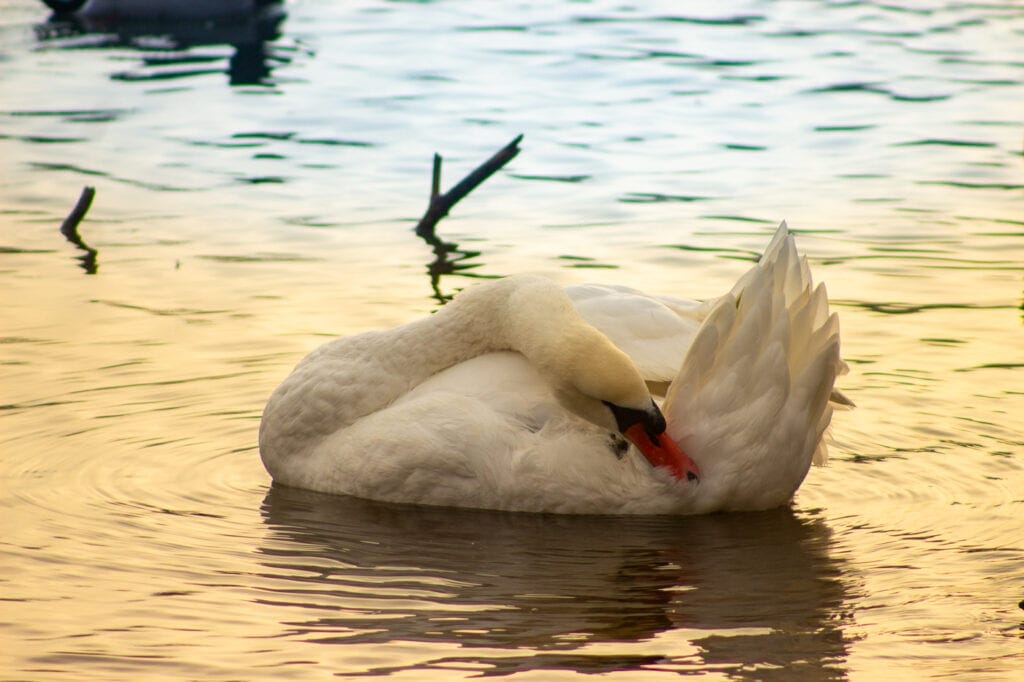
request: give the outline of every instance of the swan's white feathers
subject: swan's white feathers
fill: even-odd
[[[327,343],[303,360],[269,400],[260,431],[260,454],[275,480],[285,484],[388,501],[563,513],[698,513],[718,510],[763,509],[788,503],[813,461],[823,463],[833,402],[846,400],[832,385],[845,368],[839,357],[839,319],[829,312],[826,288],[813,285],[809,267],[783,222],[760,259],[725,296],[703,304],[647,295],[625,287],[592,285],[569,287],[564,294],[543,278],[517,276],[468,290],[435,315],[390,332],[374,332]],[[702,469],[700,483],[677,481],[664,469],[653,469],[634,447],[618,458],[606,422],[587,411],[607,412],[600,402],[602,392],[639,404],[649,399],[642,381],[670,382],[663,407],[671,435]]]
[[[564,406],[586,419],[613,429],[615,424],[602,401],[636,409],[647,409],[650,399],[643,377],[630,357],[584,319],[564,290],[545,278],[533,276],[505,278],[516,283],[499,317],[502,321],[498,335],[508,339],[505,347],[517,349],[534,364],[556,392]]]
[[[814,289],[805,259],[798,256],[793,239],[782,225],[756,267],[751,269],[728,295],[716,301],[668,393],[665,408],[671,434],[701,466],[705,476],[702,503],[713,509],[756,509],[777,506],[791,499],[813,459],[823,462],[826,454],[823,437],[833,412],[828,404],[836,375],[840,371],[838,317],[828,314],[827,295],[823,286]]]
[[[631,358],[647,381],[669,381],[673,379],[702,318],[702,308],[700,304],[667,297],[651,297],[631,288],[620,286],[588,285],[567,286],[566,291],[582,317],[605,335]]]
[[[438,374],[394,402],[388,409],[376,412],[325,438],[310,451],[304,477],[287,481],[292,485],[389,501],[516,510],[576,513],[669,513],[676,510],[681,500],[665,497],[664,490],[680,485],[661,471],[652,476],[650,466],[636,453],[619,460],[612,451],[608,432],[566,413],[553,397],[537,370],[518,353],[500,352],[477,357]],[[479,381],[480,375],[495,377],[495,383]],[[338,452],[359,453],[349,457],[337,457]],[[565,480],[573,480],[577,485],[567,489]]]

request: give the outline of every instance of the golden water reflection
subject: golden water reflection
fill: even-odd
[[[842,561],[830,556],[831,533],[823,519],[788,511],[693,518],[585,518],[493,513],[381,504],[272,486],[261,511],[270,532],[261,559],[274,581],[265,602],[280,607],[288,638],[344,647],[420,641],[458,645],[459,652],[416,661],[411,668],[442,668],[453,662],[478,664],[494,675],[541,669],[568,669],[591,673],[619,670],[719,670],[737,678],[768,679],[798,670],[812,679],[841,679],[847,649],[845,603],[851,582]],[[381,664],[373,673],[396,673],[409,667]]]
[[[439,679],[505,672],[544,678],[623,669],[642,677],[919,679],[964,676],[1004,680],[1019,674],[1024,458],[1020,274],[1024,267],[1024,198],[1020,178],[1020,7],[949,2],[922,12],[871,3],[831,3],[810,13],[779,2],[716,6],[696,17],[613,3],[520,3],[513,23],[505,9],[465,3],[289,3],[285,35],[256,56],[254,86],[231,87],[229,47],[74,34],[34,33],[47,12],[37,0],[6,0],[0,30],[0,124],[0,671],[17,678],[300,679],[373,671]],[[255,449],[262,404],[297,360],[327,338],[403,323],[428,313],[473,278],[539,270],[564,283],[597,281],[700,300],[727,291],[785,217],[840,314],[849,373],[840,383],[859,408],[835,416],[831,465],[811,471],[790,512],[695,519],[563,519],[389,507],[272,488]],[[431,153],[441,151],[455,168],[469,168],[517,132],[524,132],[523,153],[441,223],[439,244],[423,244],[411,231],[424,206]],[[58,228],[85,183],[98,193],[75,245]]]

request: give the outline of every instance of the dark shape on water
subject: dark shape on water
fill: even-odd
[[[416,226],[416,234],[432,247],[436,258],[427,266],[435,299],[443,305],[454,296],[443,294],[440,289],[441,275],[458,273],[466,275],[465,271],[478,266],[462,262],[479,256],[480,252],[460,249],[458,244],[444,241],[436,233],[437,223],[447,215],[453,206],[506,164],[519,153],[519,144],[523,137],[521,133],[514,139],[467,175],[447,192],[442,195],[440,188],[442,157],[438,154],[434,154],[430,200],[427,210]]]
[[[46,5],[57,14],[72,13],[78,10],[84,5],[87,0],[42,0]]]
[[[845,306],[858,308],[882,314],[895,315],[915,314],[935,310],[995,310],[1006,309],[1006,305],[991,305],[968,303],[934,303],[916,304],[896,302],[880,302],[856,301],[844,299],[832,299],[831,303],[838,306]]]
[[[271,69],[268,63],[268,56],[265,40],[257,40],[235,45],[235,53],[230,57],[228,71],[231,85],[256,85],[264,83],[271,73]]]
[[[95,194],[95,188],[86,185],[83,189],[77,202],[62,224],[60,230],[62,235],[71,243],[84,252],[79,258],[80,264],[87,274],[96,274],[98,267],[97,261],[98,251],[85,243],[78,231],[78,227],[90,207]]]
[[[686,203],[709,200],[713,197],[707,196],[677,195],[673,195],[651,192],[629,192],[618,200],[623,203],[648,203],[679,202]]]
[[[474,262],[467,262],[480,256],[482,252],[463,249],[456,243],[443,241],[434,234],[420,236],[432,247],[435,258],[427,266],[433,292],[433,298],[443,305],[452,299],[455,294],[444,294],[439,287],[442,275],[457,274],[464,276],[472,276],[468,271],[477,267],[481,264]]]
[[[286,15],[282,0],[235,0],[231,2],[175,2],[171,1],[119,2],[112,0],[43,0],[55,13],[44,23],[35,27],[40,41],[66,40],[66,47],[118,47],[143,48],[151,55],[142,60],[146,70],[112,74],[112,79],[125,81],[162,80],[225,72],[223,68],[195,68],[196,62],[221,60],[221,55],[208,59],[200,55],[182,53],[194,47],[226,44],[233,46],[236,52],[229,58],[226,71],[231,85],[266,85],[275,61],[288,61],[268,52],[268,43],[281,36],[280,26]],[[156,60],[151,56],[156,49],[169,55]],[[91,36],[86,43],[76,39],[80,36]]]

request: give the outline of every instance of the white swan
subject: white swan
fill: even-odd
[[[823,284],[813,289],[809,269],[783,222],[760,261],[724,297],[702,304],[645,295],[627,288],[591,286],[562,288],[539,276],[514,276],[469,288],[433,316],[387,331],[371,332],[329,342],[307,355],[268,400],[260,427],[260,454],[267,469],[278,484],[395,502],[560,513],[692,513],[765,509],[788,503],[816,457],[823,460],[835,378],[842,370],[837,316],[830,314]],[[665,421],[650,393],[663,393]]]

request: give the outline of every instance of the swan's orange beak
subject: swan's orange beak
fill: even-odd
[[[635,444],[654,467],[667,467],[677,479],[698,482],[701,474],[695,462],[683,452],[676,442],[666,432],[654,437],[648,434],[642,423],[638,422],[624,431],[624,435]]]

